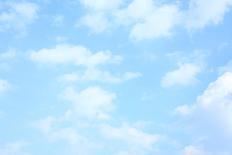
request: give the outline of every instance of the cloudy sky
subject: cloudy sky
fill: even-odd
[[[0,7],[0,155],[232,155],[232,0],[61,0],[0,0]]]

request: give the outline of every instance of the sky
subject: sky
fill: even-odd
[[[232,0],[62,0],[0,0],[0,155],[232,155]]]

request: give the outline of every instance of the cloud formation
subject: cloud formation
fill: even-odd
[[[90,119],[107,119],[110,117],[108,113],[112,111],[114,108],[114,101],[116,98],[116,94],[107,91],[99,87],[90,87],[78,92],[72,88],[66,88],[62,96],[65,99],[73,104],[72,113],[77,116],[81,118]]]
[[[179,14],[178,7],[175,5],[158,5],[152,0],[135,0],[130,3],[128,7],[120,10],[116,14],[119,22],[123,25],[126,23],[130,22],[132,26],[130,33],[130,38],[137,41],[155,38],[170,36],[173,28],[178,22],[179,20]]]
[[[201,111],[205,114],[201,117],[206,117],[206,121],[208,119],[213,124],[209,124],[219,131],[221,131],[228,134],[232,137],[232,104],[231,100],[232,96],[232,73],[230,72],[226,72],[221,76],[214,82],[211,83],[201,96],[198,97],[196,103],[192,105],[189,106],[185,105],[187,112],[178,111],[181,113],[179,114],[198,115]],[[208,124],[207,122],[204,123]]]
[[[190,63],[186,63],[184,64],[180,64],[178,69],[171,71],[167,73],[166,74],[162,79],[161,84],[164,87],[170,87],[178,85],[181,86],[185,86],[194,84],[197,80],[196,76],[202,71],[202,66],[198,64]]]
[[[130,28],[129,37],[133,40],[140,41],[149,39],[153,39],[171,36],[175,28],[185,28],[190,31],[204,28],[211,25],[217,25],[223,21],[225,15],[230,9],[232,4],[232,0],[208,0],[204,1],[200,0],[191,0],[187,2],[187,8],[182,10],[178,3],[170,3],[160,2],[153,0],[133,0],[128,3],[124,3],[120,0],[114,0],[108,1],[102,0],[98,2],[94,2],[90,0],[81,0],[81,4],[87,9],[87,13],[81,19],[78,23],[81,25],[87,26],[91,31],[96,33],[100,33],[104,32],[109,29],[116,26],[129,26]]]
[[[103,51],[93,52],[86,48],[86,47],[75,45],[62,44],[58,44],[53,48],[44,48],[37,51],[31,51],[29,54],[29,58],[36,63],[54,65],[80,65],[88,67],[94,67],[102,64],[113,63],[119,63],[122,59],[120,56],[114,55],[109,51]]]
[[[186,25],[188,29],[200,29],[210,25],[216,25],[222,22],[225,15],[230,9],[230,8],[232,5],[232,0],[190,0],[189,4],[189,8],[186,14]]]

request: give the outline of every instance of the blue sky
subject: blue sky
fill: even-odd
[[[84,0],[0,0],[0,151],[0,155],[167,155],[232,155],[232,148],[232,35],[232,0],[226,0]]]

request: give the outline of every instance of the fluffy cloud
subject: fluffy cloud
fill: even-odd
[[[122,3],[122,0],[100,0],[96,1],[92,0],[80,0],[81,4],[88,10],[88,13],[85,15],[79,20],[78,20],[76,25],[77,27],[82,26],[82,25],[87,27],[94,33],[100,33],[106,31],[110,26],[111,28],[112,23],[108,18],[112,11],[113,11],[119,8],[119,7]]]
[[[163,6],[157,9],[151,14],[145,18],[143,22],[135,24],[132,28],[131,33],[130,31],[130,36],[132,39],[140,41],[141,40],[157,38],[170,36],[173,28],[177,23],[178,21],[178,10],[175,5],[171,6]]]
[[[183,86],[190,85],[197,81],[196,75],[197,76],[202,70],[202,66],[199,64],[190,63],[186,63],[184,64],[180,64],[178,69],[175,70],[167,73],[162,79],[161,84],[164,87],[170,87],[172,86],[179,85]]]
[[[29,56],[30,60],[36,63],[42,64],[55,65],[75,65],[84,67],[80,69],[79,72],[75,72],[63,75],[57,79],[60,81],[65,82],[72,82],[91,81],[111,83],[121,83],[121,82],[140,77],[142,75],[137,72],[125,72],[124,74],[114,75],[106,70],[101,70],[101,66],[108,64],[118,64],[122,61],[122,57],[118,55],[113,55],[109,50],[103,51],[93,52],[85,47],[81,46],[77,46],[65,44],[59,44],[53,48],[44,48],[37,51],[33,51],[29,52]]]
[[[131,2],[127,8],[119,10],[118,14],[117,12],[117,17],[121,24],[128,23],[128,21],[132,23],[132,28],[130,34],[130,36],[132,39],[140,41],[141,40],[156,38],[168,36],[172,33],[171,32],[172,28],[178,23],[179,17],[179,13],[178,9],[176,5],[158,5],[154,4],[153,0],[135,0]]]
[[[32,61],[43,64],[60,65],[64,65],[68,64],[75,65],[82,65],[87,67],[91,67],[103,64],[110,63],[118,63],[120,62],[122,58],[120,56],[116,56],[112,55],[110,51],[103,51],[95,52],[95,53],[86,48],[82,46],[77,46],[65,44],[60,44],[62,45],[58,45],[53,48],[46,48],[35,51],[30,52],[29,56]]]
[[[203,28],[208,25],[212,24],[216,24],[215,25],[223,21],[223,20],[225,13],[229,11],[229,10],[232,5],[232,0],[190,0],[190,5],[188,10],[186,14],[186,20],[187,28],[190,29]]]
[[[180,114],[184,115],[185,117],[190,116],[199,118],[200,117],[199,123],[204,127],[208,129],[209,127],[212,132],[215,132],[211,130],[214,129],[217,134],[222,138],[225,133],[228,137],[232,137],[232,83],[232,73],[230,72],[226,72],[221,76],[214,82],[211,83],[201,96],[198,97],[196,103],[192,105],[186,105],[184,106],[184,110],[178,110]],[[180,107],[177,108],[180,109]]]
[[[132,23],[138,21],[136,20],[141,20],[150,15],[154,10],[154,4],[153,0],[134,0],[125,8],[119,9],[116,13],[117,20],[122,24],[127,24],[128,22]]]
[[[140,40],[156,38],[160,37],[169,36],[174,26],[178,23],[179,19],[179,13],[177,5],[157,5],[151,0],[133,0],[128,6],[124,8],[120,8],[122,1],[120,0],[110,0],[112,1],[101,0],[98,2],[94,2],[91,0],[81,0],[82,4],[87,8],[88,13],[79,20],[77,24],[82,25],[89,27],[92,31],[96,33],[100,33],[105,31],[113,25],[131,25],[132,27],[130,34],[130,38],[134,40]]]
[[[99,87],[90,87],[83,90],[79,92],[70,87],[65,90],[62,97],[73,104],[73,114],[81,118],[90,119],[107,119],[110,117],[108,113],[114,109],[114,106],[113,101],[115,100],[116,96],[115,94],[107,91]]]
[[[26,28],[28,24],[30,24],[36,19],[39,7],[35,3],[25,2],[12,2],[6,3],[0,2],[0,5],[2,5],[2,11],[0,7],[0,31],[2,31],[12,29],[21,33],[24,33]]]
[[[1,79],[0,80],[0,93],[2,93],[10,89],[10,83],[8,81]]]

